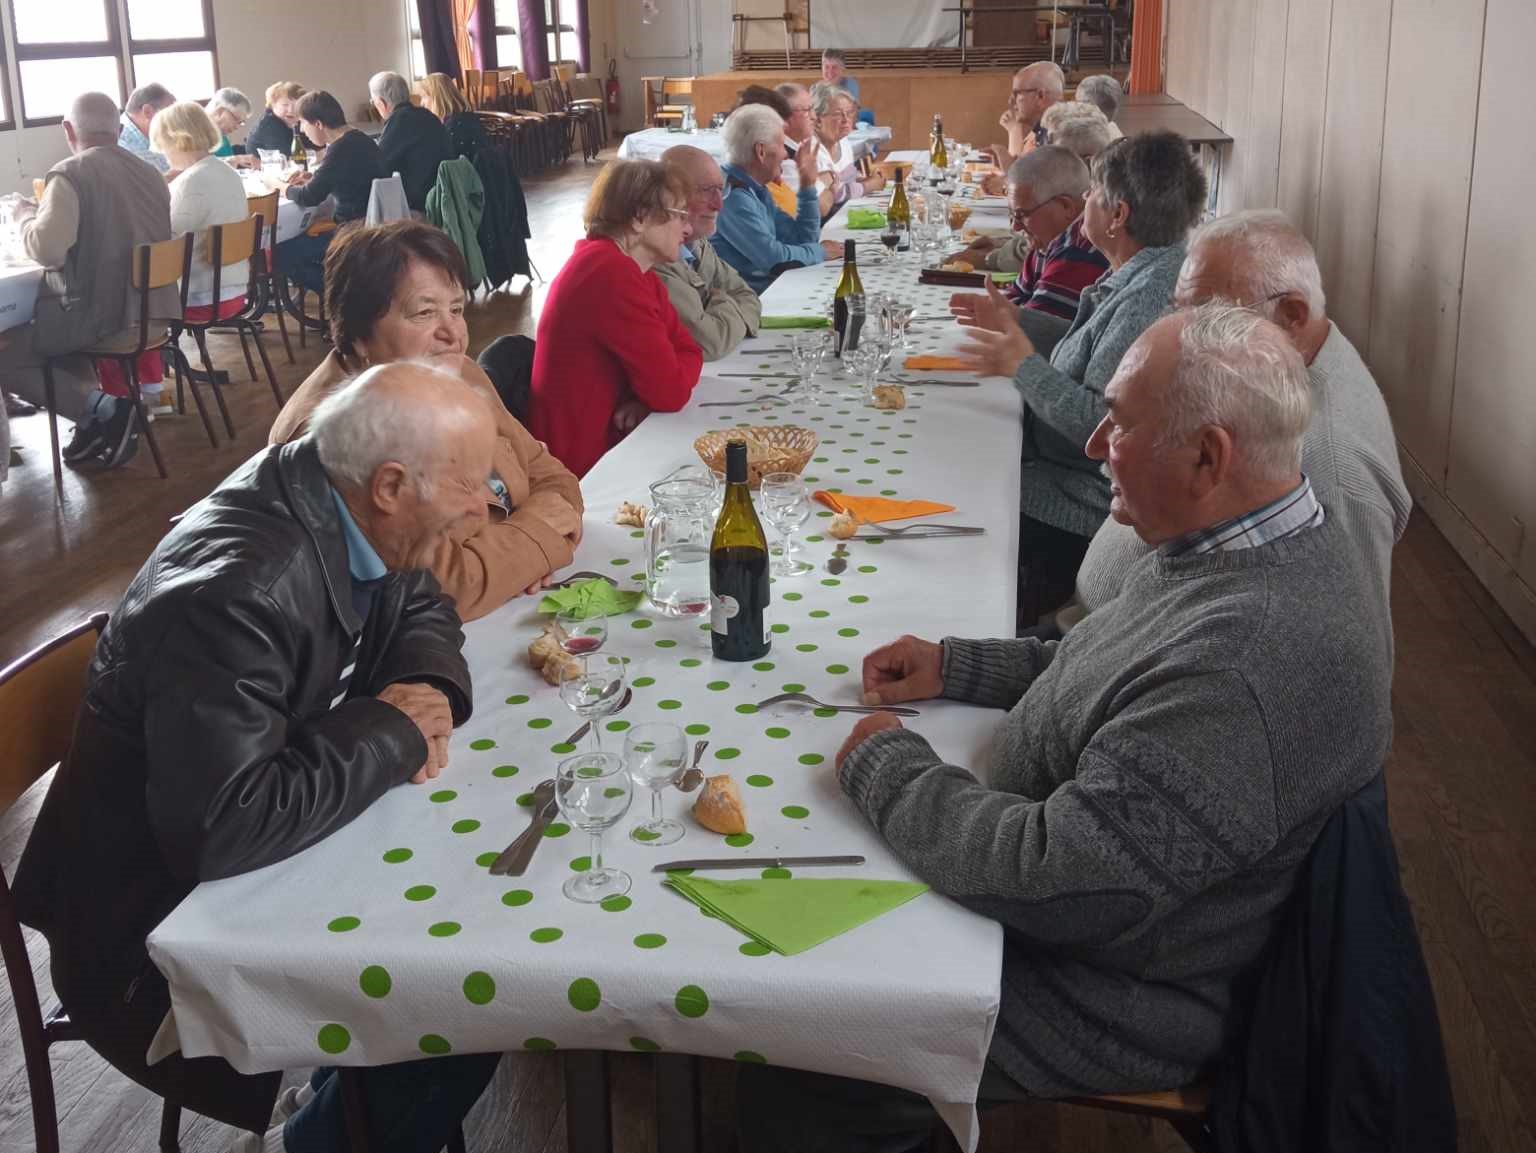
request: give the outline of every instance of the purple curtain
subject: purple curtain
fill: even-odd
[[[455,80],[462,78],[455,41],[452,7],[452,0],[416,0],[427,72],[441,72]]]
[[[519,15],[519,33],[523,70],[532,81],[548,79],[550,73],[547,42],[547,27],[545,19],[543,0],[517,0]]]
[[[578,51],[578,72],[588,75],[592,70],[589,7],[589,0],[576,0],[576,14],[575,23]]]
[[[496,34],[495,0],[478,0],[471,28],[471,36],[476,46],[482,70],[495,70],[499,68]]]

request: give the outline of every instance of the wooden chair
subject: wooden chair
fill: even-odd
[[[193,240],[192,234],[134,248],[131,285],[138,297],[139,312],[137,334],[72,351],[68,356],[113,361],[120,366],[129,391],[139,429],[149,444],[159,477],[168,478],[161,451],[144,407],[137,372],[137,358],[145,352],[165,349],[172,341],[170,324],[179,323],[180,317],[150,317],[150,293],[157,289],[174,286],[182,275]],[[42,366],[45,388],[45,402],[49,415],[56,489],[62,495],[62,468],[57,425],[54,367],[64,356],[46,359]],[[212,433],[200,397],[194,387],[193,394],[211,439]]]
[[[494,69],[487,69],[482,72],[479,91],[480,95],[478,107],[494,109],[500,95],[500,70]]]
[[[478,109],[483,91],[481,81],[481,71],[477,69],[465,69],[463,76],[463,92],[472,109]]]
[[[286,314],[280,303],[284,294],[278,290],[274,253],[277,235],[280,193],[275,190],[265,196],[247,197],[248,215],[260,216],[264,223],[263,235],[266,244],[258,243],[258,250],[251,266],[249,289],[253,301],[251,318],[257,331],[261,329],[260,318],[270,307],[276,319],[289,363],[295,363],[286,323]]]
[[[606,104],[601,83],[596,78],[589,75],[578,75],[572,65],[554,65],[553,74],[564,95],[567,106],[575,110],[590,110],[597,122],[600,145],[605,145],[609,138]]]
[[[669,95],[686,94],[691,96],[692,80],[675,80],[664,77],[648,77],[642,79],[645,124],[654,127],[662,127],[681,122],[683,117],[683,106],[666,103]]]
[[[1217,1153],[1214,1136],[1209,1127],[1211,1095],[1208,1085],[1197,1085],[1181,1089],[1140,1093],[1064,1098],[1057,1103],[1148,1117],[1167,1121],[1193,1153]],[[928,1153],[954,1153],[957,1147],[948,1128],[941,1123],[935,1126],[929,1141]]]
[[[67,755],[77,711],[83,697],[88,665],[108,615],[96,614],[0,670],[0,815],[11,808],[18,798]],[[0,948],[16,1014],[29,1089],[37,1153],[60,1153],[58,1118],[48,1054],[51,1044],[82,1040],[62,1005],[43,1016],[30,960],[5,873],[0,866]],[[159,1146],[164,1153],[177,1153],[181,1109],[168,1099],[164,1101]]]

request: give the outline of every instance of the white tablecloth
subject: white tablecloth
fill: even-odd
[[[44,273],[43,267],[29,262],[0,265],[0,332],[30,323],[33,317],[36,303]]]
[[[982,196],[980,186],[961,184],[956,191],[959,202],[971,205],[972,211],[961,230],[977,230],[997,237],[1010,231],[1010,216],[1006,199]],[[875,196],[853,200],[823,226],[821,235],[825,239],[840,241],[850,239],[867,242],[872,254],[880,249],[879,236],[881,229],[850,229],[846,227],[847,210],[854,207],[873,209],[883,213],[889,209],[890,192],[888,188]],[[945,250],[952,252],[964,246],[957,237]],[[865,246],[860,244],[859,252],[865,252]],[[861,257],[861,275],[865,260]]]
[[[701,400],[744,400],[785,381],[730,378],[722,373],[787,372],[790,332],[768,331],[710,369],[685,412],[652,416],[584,478],[588,527],[575,564],[641,583],[643,534],[610,523],[621,500],[648,501],[647,483],[696,458],[690,444],[702,432],[741,422],[802,423],[823,437],[806,477],[818,486],[951,501],[957,522],[988,526],[987,536],[959,540],[853,545],[846,573],[832,578],[823,567],[833,545],[816,534],[827,511],[807,523],[814,574],[773,584],[773,651],[756,665],[715,662],[699,624],[641,613],[614,622],[607,649],[630,657],[634,703],[610,725],[666,720],[712,740],[705,767],[742,782],[753,843],[734,848],[691,822],[682,841],[657,850],[623,836],[647,805],[641,795],[604,855],[635,878],[630,896],[605,909],[566,901],[558,888],[589,848],[579,833],[549,837],[524,878],[492,878],[484,867],[528,821],[520,801],[559,759],[551,746],[577,727],[555,691],[527,668],[524,650],[539,628],[533,599],[519,599],[465,629],[477,709],[454,739],[449,768],[428,787],[398,787],[347,827],[285,863],[197,888],[150,936],[150,953],[171,984],[175,1032],[187,1056],[220,1055],[245,1072],[335,1063],[366,1065],[443,1052],[568,1049],[660,1050],[770,1062],[898,1085],[930,1096],[968,1149],[978,1137],[973,1104],[997,1012],[1002,941],[998,925],[932,893],[796,957],[750,955],[740,934],[662,887],[650,868],[657,861],[699,856],[864,853],[867,867],[814,874],[913,879],[837,787],[831,761],[854,719],[751,704],[794,684],[832,702],[857,702],[860,660],[869,649],[908,630],[930,635],[1010,635],[1014,610],[1021,402],[1005,381],[964,388],[912,387],[905,412],[864,409],[854,388],[832,379],[826,406],[700,408]],[[932,701],[911,724],[950,759],[982,769],[998,714]],[[957,330],[942,315],[950,290],[917,286],[912,265],[869,267],[863,284],[915,300],[914,342],[922,352],[953,348]],[[839,272],[828,264],[784,275],[764,297],[767,314],[821,313]],[[667,792],[666,812],[681,815],[685,801]]]
[[[279,190],[277,231],[276,240],[279,244],[298,235],[307,227],[317,209],[305,208],[290,200]],[[248,196],[266,195],[272,187],[257,174],[247,173],[242,177]],[[264,222],[264,244],[270,242],[271,232],[271,221]]]
[[[618,150],[619,159],[658,159],[670,148],[679,144],[688,144],[708,152],[719,162],[725,159],[724,143],[720,131],[711,129],[701,129],[692,134],[674,132],[664,128],[651,128],[628,134],[622,140]],[[865,155],[891,139],[892,131],[889,127],[861,125],[850,132],[849,139],[857,157]]]

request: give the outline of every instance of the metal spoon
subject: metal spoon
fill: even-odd
[[[680,776],[676,786],[679,791],[685,793],[695,791],[703,782],[706,774],[697,766],[710,742],[706,739],[701,739],[695,744],[693,765]]]
[[[848,553],[846,543],[840,541],[826,566],[828,572],[835,575],[840,574],[846,570]]]
[[[624,694],[615,708],[600,718],[604,720],[621,712],[631,703],[633,695],[632,688],[626,687]],[[565,743],[574,745],[588,734],[592,726],[592,721],[589,720],[581,726],[566,739]]]
[[[490,866],[489,871],[492,875],[506,875],[521,876],[526,869],[535,848],[545,829],[552,820],[557,807],[555,801],[556,781],[552,778],[540,782],[534,790],[531,806],[533,817],[531,824],[504,850]]]

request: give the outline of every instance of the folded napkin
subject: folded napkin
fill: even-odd
[[[778,329],[804,328],[811,329],[829,327],[829,319],[824,315],[800,315],[798,316],[762,316],[758,327],[763,330]]]
[[[576,610],[580,619],[601,615],[618,615],[630,612],[636,608],[643,596],[640,591],[620,590],[605,580],[594,578],[547,592],[539,603],[538,612],[553,613]]]
[[[900,500],[871,496],[857,496],[818,490],[812,494],[816,500],[837,512],[846,512],[862,523],[877,523],[954,512],[956,506],[921,500]]]
[[[1014,272],[994,271],[990,275],[994,283],[1001,285],[1011,284],[1017,279],[1018,274]]]
[[[969,365],[961,357],[940,355],[916,355],[906,358],[903,367],[909,371],[946,372],[961,372],[970,371]]]
[[[893,910],[927,891],[928,885],[914,882],[874,881],[848,878],[752,880],[721,882],[669,872],[663,883],[762,945],[784,955],[796,955]]]
[[[878,210],[867,208],[851,208],[847,215],[846,227],[851,230],[883,228],[886,222],[886,215]]]

